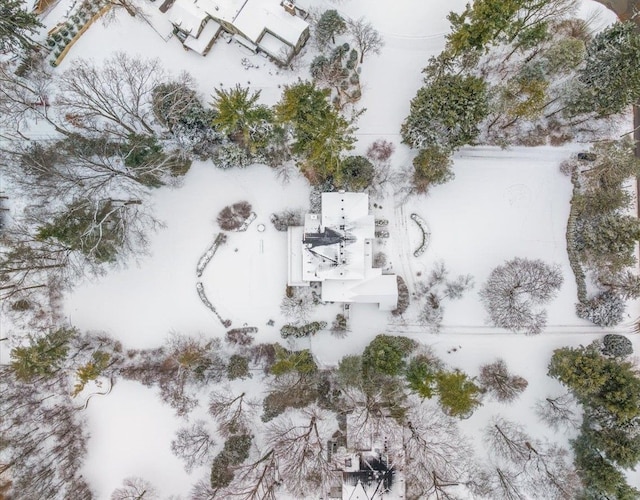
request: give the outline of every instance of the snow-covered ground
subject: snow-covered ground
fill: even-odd
[[[517,404],[507,407],[489,403],[462,424],[470,434],[498,410],[526,426],[534,436],[556,438],[537,422],[530,409],[537,398],[561,391],[556,383],[544,375],[552,350],[560,346],[586,344],[597,337],[592,326],[574,316],[575,284],[567,260],[564,235],[571,189],[569,180],[558,172],[558,164],[580,145],[560,149],[548,148],[502,150],[487,148],[461,150],[455,159],[455,180],[434,190],[428,197],[414,198],[401,208],[396,200],[387,198],[375,213],[390,220],[389,257],[394,271],[402,275],[413,285],[441,259],[454,275],[472,273],[477,286],[460,301],[448,303],[442,335],[427,335],[410,317],[403,325],[368,305],[352,307],[350,335],[340,340],[325,332],[307,341],[322,364],[335,364],[343,355],[360,352],[376,334],[386,331],[404,333],[432,345],[447,363],[477,376],[478,366],[503,356],[512,371],[529,379],[529,387]],[[225,330],[215,316],[201,303],[196,291],[196,265],[218,231],[214,218],[223,206],[242,200],[249,201],[258,217],[245,233],[232,233],[208,265],[201,279],[207,295],[222,317],[238,325],[258,326],[257,342],[279,341],[279,327],[284,322],[279,309],[286,282],[286,233],[278,233],[269,222],[269,215],[284,208],[307,208],[309,188],[301,177],[283,186],[266,166],[253,166],[243,170],[221,171],[208,164],[196,162],[179,189],[159,188],[154,197],[156,214],[167,225],[151,238],[150,256],[101,278],[81,283],[66,299],[66,315],[78,329],[104,330],[132,349],[159,346],[171,331],[218,336]],[[379,137],[395,142],[394,168],[410,164],[410,151],[399,143],[399,126],[408,112],[410,100],[421,83],[421,69],[443,46],[449,10],[461,10],[467,1],[437,2],[348,0],[337,4],[319,2],[352,17],[366,16],[385,38],[386,44],[380,56],[366,56],[361,78],[364,83],[361,105],[368,109],[358,122],[359,151]],[[87,411],[91,435],[85,474],[102,500],[127,476],[138,475],[154,483],[164,496],[187,493],[189,485],[200,477],[187,475],[168,447],[175,430],[182,423],[167,406],[162,406],[154,392],[135,383],[119,382],[109,396],[93,398]],[[209,96],[217,86],[245,85],[262,90],[262,102],[277,102],[283,85],[308,76],[303,63],[298,72],[280,70],[260,56],[252,55],[235,44],[217,43],[206,58],[185,51],[176,39],[165,41],[148,26],[120,11],[114,23],[96,24],[77,42],[57,72],[72,68],[75,57],[101,59],[119,50],[147,57],[159,57],[170,72],[189,71],[196,79],[204,96]],[[548,332],[536,337],[508,334],[487,328],[477,292],[492,268],[515,256],[537,258],[561,265],[565,281],[557,299],[550,303]],[[409,215],[414,212],[426,220],[432,233],[429,249],[417,259],[412,254],[421,238]],[[246,58],[258,68],[244,69],[240,59]],[[638,317],[638,309],[630,310],[630,320]],[[265,223],[265,233],[257,232],[258,223]],[[640,348],[638,336],[632,338],[637,352]]]

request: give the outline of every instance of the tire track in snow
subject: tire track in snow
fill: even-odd
[[[405,202],[399,204],[394,206],[394,222],[397,246],[396,252],[399,259],[402,272],[401,276],[405,281],[409,290],[410,296],[415,290],[415,284],[413,268],[410,259],[411,251],[409,248],[409,234],[405,211]]]

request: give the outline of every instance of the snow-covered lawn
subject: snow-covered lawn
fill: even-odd
[[[460,301],[447,303],[442,335],[429,335],[415,325],[415,314],[403,324],[367,305],[352,307],[349,336],[339,340],[325,331],[299,345],[310,345],[321,363],[332,365],[346,354],[358,353],[391,321],[388,331],[407,334],[433,346],[444,361],[477,376],[478,366],[503,356],[512,371],[528,379],[529,387],[517,403],[509,407],[491,403],[481,408],[462,425],[471,435],[498,411],[526,425],[533,436],[563,439],[567,437],[550,435],[530,411],[535,399],[560,392],[558,384],[546,377],[546,365],[553,349],[561,346],[587,344],[596,337],[593,327],[574,316],[576,291],[566,254],[564,235],[571,190],[570,181],[558,172],[559,163],[573,150],[545,148],[505,151],[487,148],[460,151],[455,161],[456,180],[435,189],[429,197],[413,198],[402,208],[390,197],[375,214],[390,221],[389,259],[395,272],[406,277],[411,286],[428,273],[436,260],[443,260],[453,275],[471,273],[477,286]],[[275,232],[268,215],[285,208],[308,208],[308,185],[299,177],[283,187],[268,167],[253,166],[243,170],[220,171],[209,164],[195,162],[179,189],[160,188],[154,196],[156,214],[167,226],[151,237],[149,256],[98,279],[80,284],[66,299],[66,315],[81,330],[104,330],[124,343],[125,348],[158,347],[172,330],[186,334],[222,335],[226,329],[198,298],[195,282],[202,281],[207,296],[223,318],[232,320],[232,327],[258,326],[257,342],[279,341],[279,328],[285,321],[278,308],[286,285],[286,233]],[[400,124],[408,112],[409,102],[421,82],[421,67],[443,47],[447,12],[464,8],[465,0],[450,2],[421,2],[397,0],[393,3],[352,0],[336,5],[341,12],[354,17],[366,16],[382,33],[387,43],[380,56],[367,56],[362,70],[363,92],[362,106],[368,109],[358,123],[359,151],[381,136],[396,143],[395,168],[410,164],[410,150],[398,144]],[[138,475],[154,483],[165,498],[173,493],[185,496],[198,475],[188,476],[168,448],[176,428],[182,424],[152,391],[134,383],[119,381],[110,396],[93,398],[87,411],[91,436],[85,474],[102,500],[127,476]],[[114,25],[95,24],[76,44],[59,69],[73,68],[73,59],[80,56],[99,60],[118,50],[147,57],[159,57],[175,75],[185,69],[194,75],[205,97],[217,86],[239,84],[262,90],[262,101],[270,104],[278,100],[282,85],[308,76],[303,64],[299,72],[283,72],[262,57],[248,54],[235,44],[217,43],[206,58],[184,51],[176,39],[166,42],[144,24],[120,12]],[[485,327],[485,315],[476,293],[491,270],[506,260],[517,256],[535,258],[561,265],[565,281],[558,297],[549,306],[548,332],[536,337],[499,333]],[[220,247],[200,278],[196,278],[196,265],[219,231],[214,219],[224,206],[242,200],[250,201],[257,218],[245,233],[230,233],[226,244]],[[420,243],[420,233],[409,215],[415,212],[425,219],[432,234],[428,250],[416,259],[412,254]],[[244,56],[260,68],[244,69],[239,62]],[[255,229],[260,222],[267,226],[263,233]],[[638,317],[638,307],[630,311],[631,318]],[[265,325],[270,318],[276,320],[273,328]],[[640,340],[634,337],[636,353],[640,348]],[[581,329],[589,334],[574,334]]]

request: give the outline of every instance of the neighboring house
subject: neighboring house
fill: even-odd
[[[352,413],[347,415],[346,426],[346,438],[338,439],[331,444],[333,449],[330,458],[341,473],[341,484],[331,488],[329,498],[348,500],[390,500],[403,499],[405,495],[405,484],[404,475],[402,471],[405,457],[402,445],[402,436],[397,433],[397,425],[386,425],[385,420],[393,418],[389,415],[368,416],[377,423],[368,422],[364,427],[360,417],[355,417]],[[390,433],[385,433],[385,428]]]
[[[350,303],[378,303],[381,310],[394,310],[397,306],[398,291],[396,276],[392,274],[382,274],[382,269],[372,267],[373,253],[373,240],[375,236],[375,223],[374,216],[369,214],[368,195],[364,193],[334,192],[322,194],[322,203],[321,214],[306,214],[304,226],[288,227],[288,286],[309,286],[311,282],[322,282],[322,301]]]
[[[170,11],[170,19],[185,47],[196,51],[204,55],[222,31],[226,32],[236,41],[254,52],[263,52],[282,65],[288,64],[294,55],[298,53],[309,37],[309,24],[300,16],[303,11],[296,9],[290,1],[266,0],[177,0]],[[199,29],[195,26],[201,22]]]

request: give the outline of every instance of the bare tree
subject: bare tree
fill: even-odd
[[[111,496],[111,500],[154,500],[159,498],[159,497],[155,489],[150,482],[138,477],[131,477],[124,479],[123,486],[114,490]]]
[[[348,20],[348,31],[356,45],[358,46],[360,53],[360,63],[363,62],[365,54],[370,53],[375,54],[379,54],[384,44],[383,38],[377,30],[375,30],[371,24],[362,17],[356,20]]]
[[[580,418],[577,401],[571,393],[567,393],[555,397],[549,396],[544,399],[537,401],[534,407],[534,411],[539,418],[555,430],[563,429],[577,429],[580,424]]]
[[[252,422],[257,413],[258,402],[250,398],[243,392],[238,395],[234,395],[227,389],[212,392],[209,401],[209,413],[214,417],[218,424],[221,436],[226,437],[235,434],[246,434],[252,427]]]
[[[524,378],[509,374],[505,361],[503,359],[499,359],[493,363],[481,366],[479,380],[480,384],[487,390],[491,392],[498,401],[506,402],[510,402],[517,398],[520,394],[528,386],[528,382]]]
[[[455,419],[447,416],[435,405],[414,400],[407,412],[403,444],[406,457],[406,473],[407,496],[413,498],[455,498],[455,493],[451,493],[452,487],[470,487],[476,474],[476,467],[473,461],[473,451],[460,432]]]
[[[231,484],[224,490],[222,498],[238,500],[276,500],[277,496],[276,493],[282,482],[279,473],[278,462],[274,450],[270,450],[263,455],[259,455],[256,459],[246,462],[238,466],[234,471],[235,476]],[[209,500],[205,496],[202,500]]]
[[[27,138],[25,132],[34,121],[43,120],[50,124],[58,133],[67,134],[66,130],[51,116],[51,104],[54,82],[52,75],[42,66],[38,66],[31,71],[28,77],[21,77],[15,74],[15,69],[9,62],[0,62],[0,123],[3,127],[2,133],[5,137],[23,139]]]
[[[185,470],[189,473],[196,467],[208,463],[213,451],[214,443],[206,427],[206,423],[202,420],[197,420],[191,426],[182,428],[178,430],[176,437],[171,443],[171,449],[174,454],[185,462]]]
[[[537,307],[549,301],[555,297],[563,282],[563,278],[559,266],[551,266],[540,260],[533,260],[516,258],[496,268],[492,271],[480,295],[488,313],[491,323],[498,327],[507,328],[516,331],[524,331],[529,334],[539,334],[546,323],[546,311]]]
[[[119,51],[100,66],[83,59],[76,60],[73,68],[68,70],[61,75],[59,85],[61,90],[56,103],[61,107],[67,121],[74,126],[93,132],[108,132],[124,137],[130,134],[154,134],[152,102],[153,90],[165,80],[165,74],[158,59],[145,60],[131,57]]]
[[[314,299],[313,290],[309,287],[287,287],[287,292],[281,303],[280,309],[283,315],[288,318],[297,321],[304,322],[308,319],[316,304]]]
[[[522,465],[526,462],[531,459],[533,454],[537,453],[531,443],[532,439],[526,434],[521,426],[515,423],[499,417],[494,417],[486,428],[484,435],[484,439],[489,451],[494,457],[507,460],[511,464]]]
[[[298,418],[294,419],[289,415],[280,416],[267,426],[265,440],[268,446],[272,448],[278,462],[281,476],[284,484],[293,495],[304,497],[311,493],[318,494],[326,489],[329,479],[334,473],[334,468],[329,461],[327,453],[327,444],[337,426],[334,414],[314,408],[309,408],[302,411],[300,415],[304,420]]]

